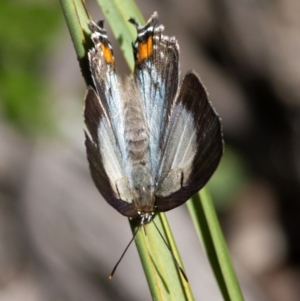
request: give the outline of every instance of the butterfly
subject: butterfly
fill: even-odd
[[[128,20],[137,28],[137,38],[133,46],[135,65],[133,74],[122,83],[117,76],[113,51],[102,21],[96,23],[92,21],[88,23],[94,47],[89,51],[88,55],[94,86],[88,88],[85,99],[84,118],[89,134],[85,133],[87,156],[93,180],[100,193],[108,203],[124,216],[140,219],[140,225],[150,222],[156,213],[170,210],[184,203],[204,186],[217,168],[223,153],[223,143],[221,122],[210,101],[198,75],[190,70],[179,84],[179,46],[176,38],[163,35],[164,26],[158,24],[158,15],[155,11],[144,27],[139,25],[134,19]]]

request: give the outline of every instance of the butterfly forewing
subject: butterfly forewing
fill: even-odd
[[[90,64],[90,68],[98,97],[103,108],[108,118],[115,137],[118,148],[122,155],[122,159],[126,157],[126,148],[124,134],[125,124],[123,110],[124,112],[124,103],[119,88],[120,84],[116,72],[114,58],[111,44],[107,38],[106,31],[103,27],[103,22],[95,23],[91,21],[89,23],[89,27],[92,32],[92,39],[95,45],[95,47],[88,52]],[[123,165],[123,169],[125,172],[125,166]]]
[[[134,75],[138,90],[139,90],[145,113],[147,125],[150,131],[149,140],[149,149],[153,175],[157,171],[158,165],[158,159],[159,151],[169,115],[174,101],[178,86],[179,62],[179,47],[177,42],[174,38],[170,38],[162,34],[163,26],[158,24],[157,14],[155,12],[144,27],[137,26],[138,37],[134,45],[135,57],[135,68]]]

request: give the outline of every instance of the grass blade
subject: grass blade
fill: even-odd
[[[211,198],[206,188],[203,188],[200,192],[187,202],[187,206],[191,216],[198,235],[206,252],[223,297],[227,301],[244,301],[242,293],[238,282],[235,273],[228,251],[220,226]]]
[[[153,222],[145,225],[145,229],[140,229],[136,237],[136,244],[152,296],[153,300],[168,301],[166,300],[176,301],[187,300],[191,301],[194,300],[189,284],[183,277],[176,266],[168,249],[156,229]],[[171,248],[175,257],[182,268],[183,266],[168,223],[164,213],[160,213],[155,216],[154,221],[162,234]],[[130,223],[134,232],[139,223],[137,220],[132,220]]]

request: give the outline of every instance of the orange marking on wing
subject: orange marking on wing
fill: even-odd
[[[153,51],[153,38],[154,37],[150,36],[149,37],[145,43],[140,43],[138,49],[138,61],[140,62],[145,59],[152,55]]]
[[[101,49],[102,49],[105,61],[108,63],[114,64],[114,59],[111,49],[103,44],[101,44]]]

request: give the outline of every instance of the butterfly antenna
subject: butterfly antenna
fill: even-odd
[[[115,272],[119,264],[123,258],[129,247],[133,241],[137,233],[141,226],[142,225],[139,225],[134,234],[132,238],[125,249],[120,258],[114,267],[110,275],[109,274],[109,279],[112,279]]]
[[[187,277],[185,273],[176,259],[174,254],[170,246],[167,242],[165,238],[163,236],[159,229],[153,219],[152,221],[154,224],[160,236],[164,242],[170,253],[176,266],[187,283],[189,282]]]

